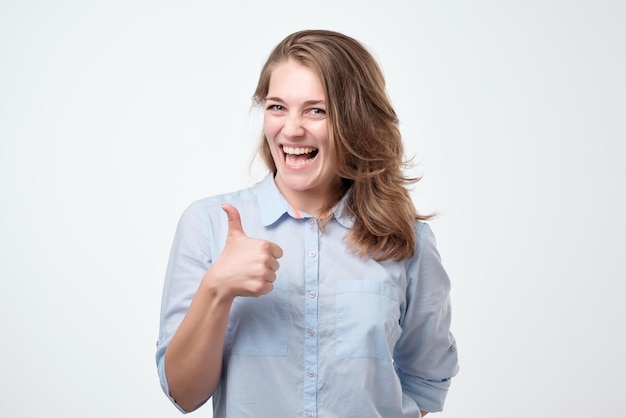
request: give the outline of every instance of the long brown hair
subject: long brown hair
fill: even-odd
[[[355,223],[348,235],[348,241],[358,254],[380,260],[402,260],[412,256],[416,247],[415,220],[427,220],[433,216],[418,214],[406,187],[419,181],[420,177],[408,177],[403,173],[409,162],[405,158],[398,118],[389,100],[382,71],[375,59],[360,42],[344,34],[327,30],[302,30],[289,35],[274,48],[262,69],[253,99],[256,105],[262,105],[268,92],[272,71],[278,65],[290,59],[308,67],[318,74],[325,92],[329,125],[329,146],[338,175],[343,179],[344,188],[328,199],[321,213],[325,213],[336,205],[348,188],[351,187],[346,203],[348,215],[354,215]],[[262,135],[259,154],[270,171],[277,173],[266,138]]]

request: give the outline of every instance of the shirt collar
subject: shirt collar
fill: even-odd
[[[260,204],[260,212],[261,220],[264,226],[270,226],[286,215],[296,219],[309,218],[308,214],[299,212],[296,208],[291,207],[279,190],[275,183],[273,173],[268,173],[256,187],[256,193],[259,198]],[[330,215],[334,217],[339,223],[346,228],[351,228],[354,223],[354,215],[350,214],[347,208],[347,202],[349,195],[353,192],[350,188],[335,207],[330,211]]]
[[[352,186],[351,188],[347,190],[347,191],[339,202],[335,206],[329,214],[335,218],[339,224],[348,229],[352,228],[355,221],[355,217],[348,208],[347,205],[348,200],[353,192]]]
[[[261,220],[264,226],[269,226],[273,224],[286,214],[287,214],[295,218],[298,218],[284,197],[280,192],[277,187],[274,180],[274,174],[269,172],[257,186],[255,191],[259,199]]]

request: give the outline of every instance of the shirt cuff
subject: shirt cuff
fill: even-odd
[[[191,412],[192,411],[187,411],[180,407],[172,397],[170,394],[165,371],[163,357],[161,357],[157,365],[157,368],[161,387],[163,391],[168,398],[177,409],[184,414]]]
[[[398,372],[401,378],[403,391],[415,401],[421,410],[429,412],[441,412],[443,408],[448,392],[451,383],[451,379],[440,381],[432,381],[407,375],[398,370]]]

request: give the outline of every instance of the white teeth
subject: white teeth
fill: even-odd
[[[287,155],[285,160],[287,164],[288,165],[293,168],[300,168],[307,165],[312,163],[313,159],[314,158],[305,159],[307,160],[299,159],[298,159],[290,155]]]
[[[316,150],[315,148],[305,147],[293,147],[283,146],[283,152],[286,154],[300,155],[305,154],[311,153]]]

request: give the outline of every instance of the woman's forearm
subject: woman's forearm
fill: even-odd
[[[222,369],[223,355],[223,347],[230,309],[234,298],[220,295],[215,288],[204,289],[201,285],[184,318],[169,344],[164,355],[165,368],[170,394],[179,406],[186,411],[195,410],[198,406],[212,395],[220,381]]]

